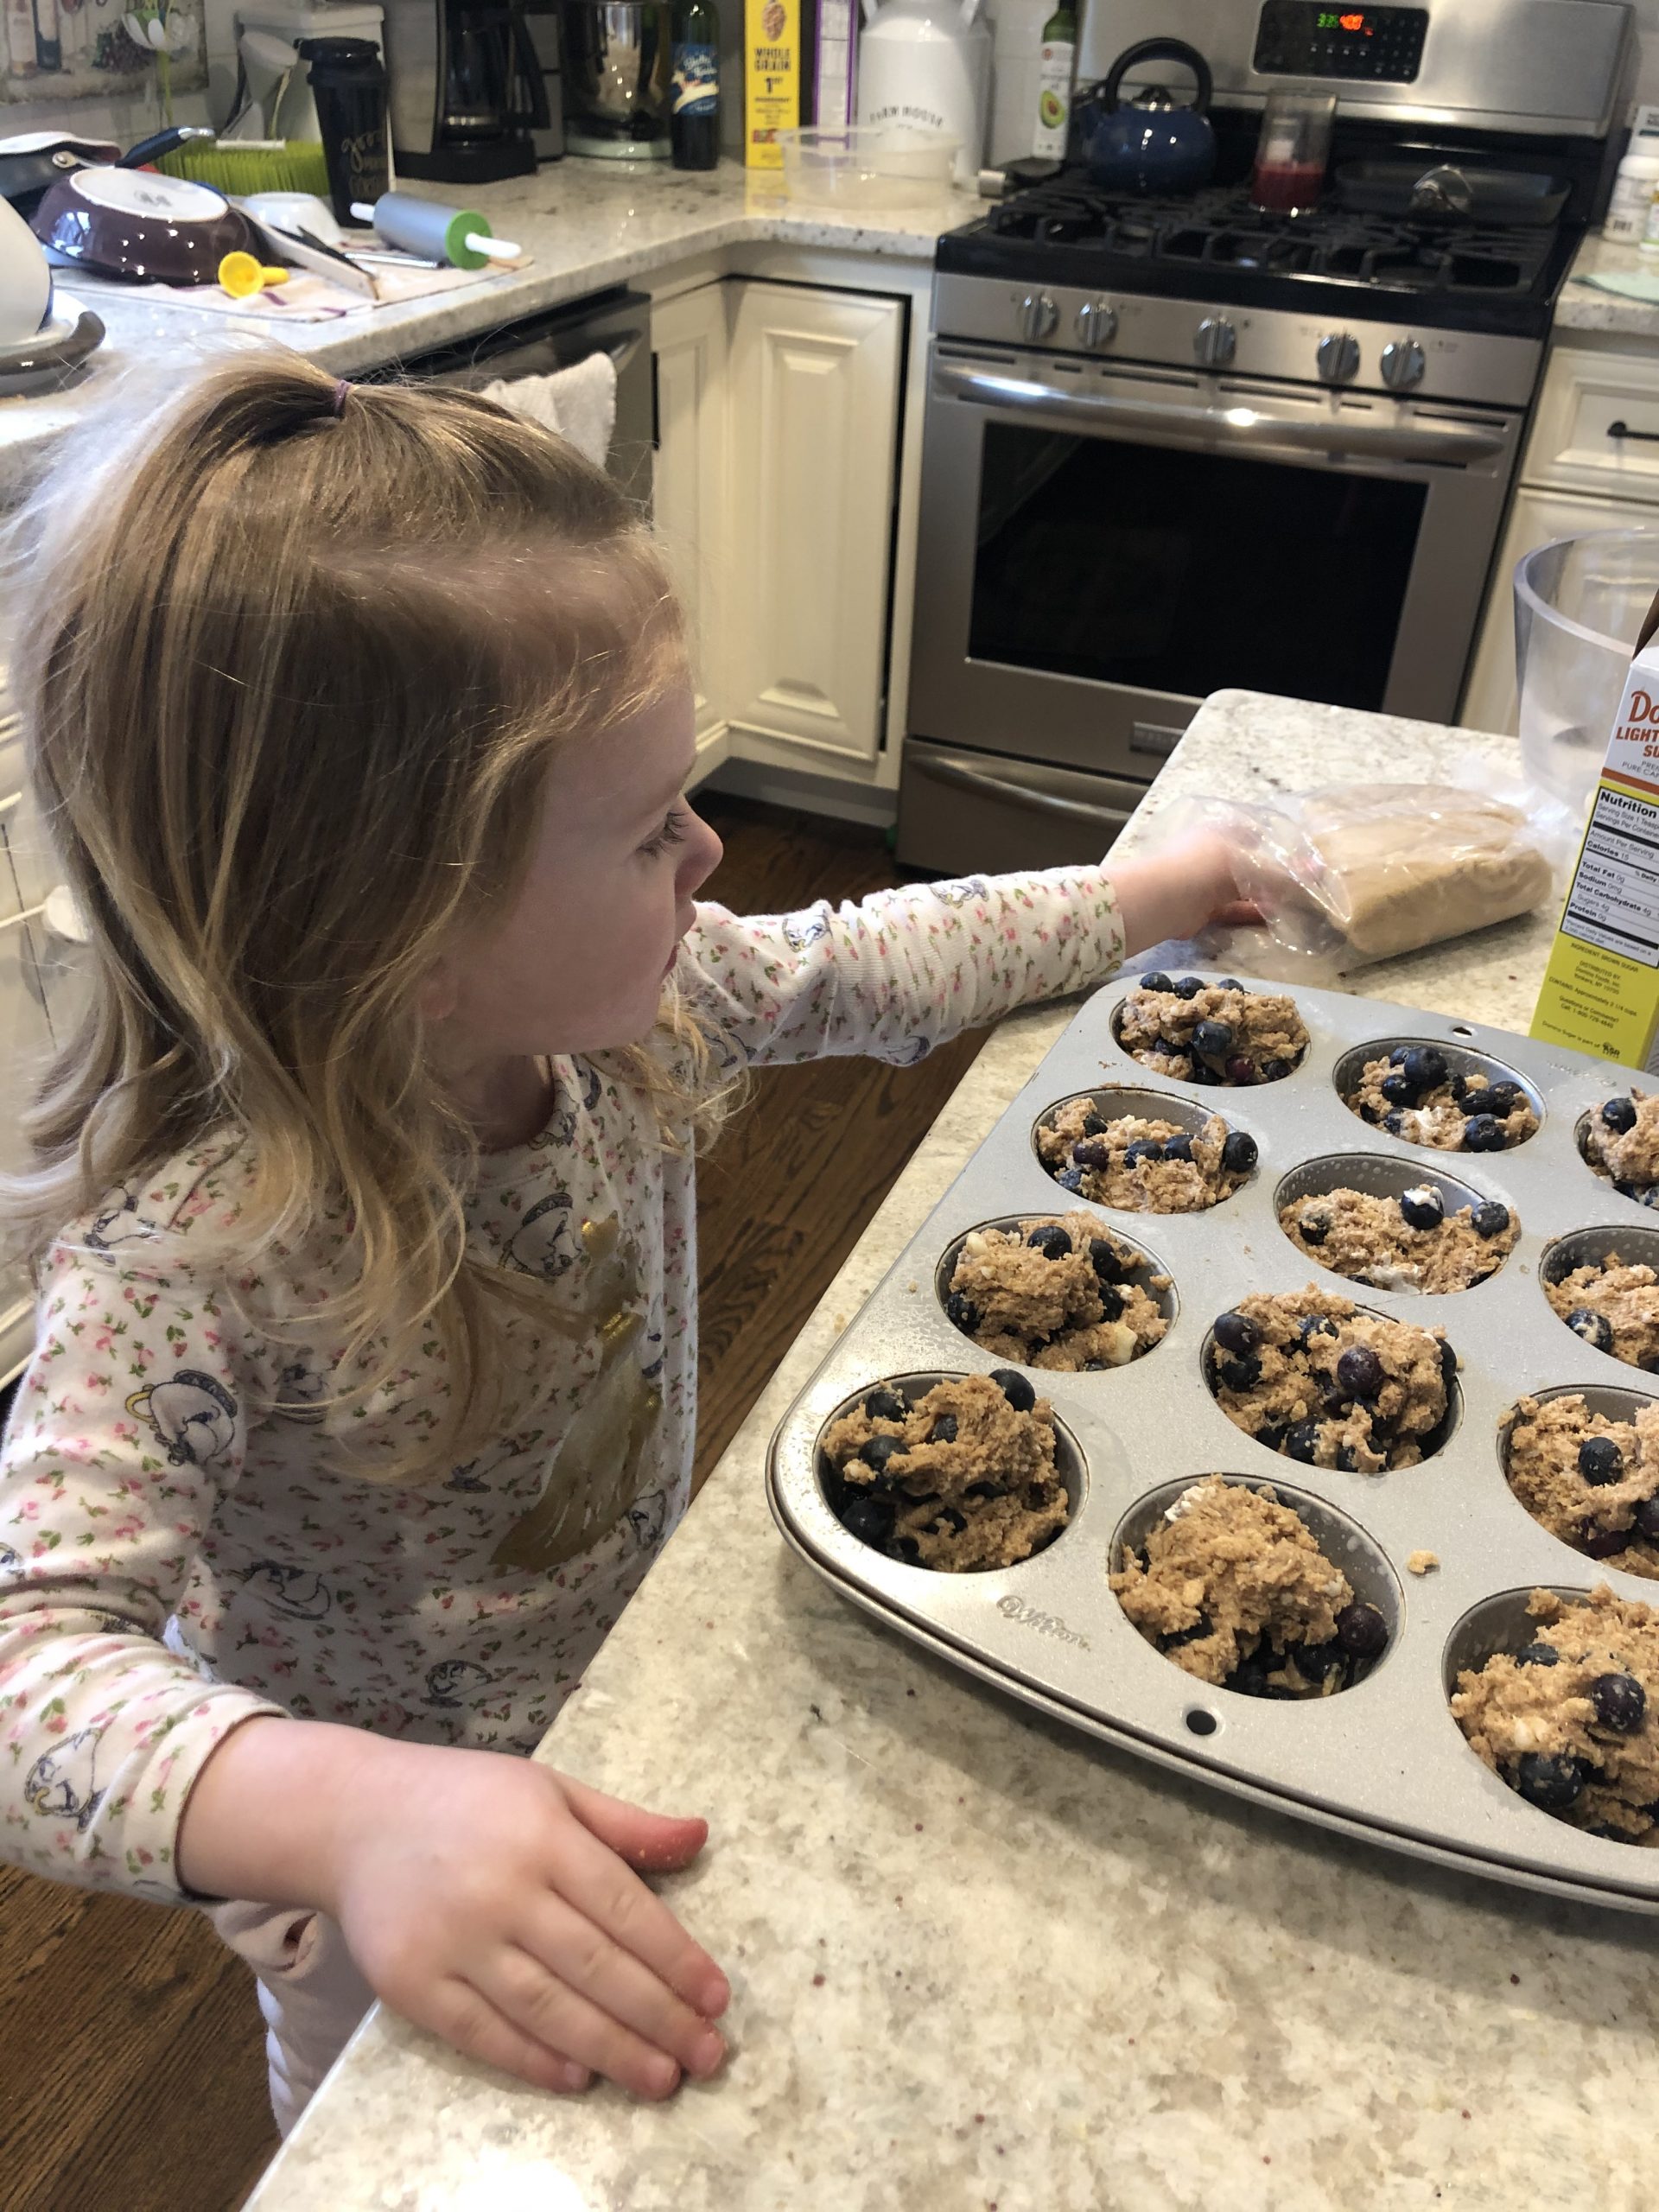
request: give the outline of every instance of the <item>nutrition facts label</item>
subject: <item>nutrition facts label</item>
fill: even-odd
[[[1659,969],[1659,804],[1604,785],[1598,791],[1561,926],[1573,938]]]

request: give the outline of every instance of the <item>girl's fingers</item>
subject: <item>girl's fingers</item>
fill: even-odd
[[[554,1976],[654,2049],[676,2060],[689,2074],[703,2078],[717,2069],[724,2056],[724,2044],[705,2018],[680,1999],[657,1974],[553,1893],[543,1892],[514,1932],[518,1947]]]
[[[469,1967],[469,1980],[484,2001],[531,2044],[556,2050],[640,2097],[655,2101],[666,2097],[678,2086],[683,2069],[674,2058],[658,2049],[547,1970],[537,1960],[515,1944],[494,1948]]]
[[[614,1797],[562,1775],[559,1783],[570,1808],[582,1825],[634,1867],[649,1872],[678,1871],[697,1855],[708,1836],[708,1823],[701,1818],[663,1815]]]
[[[592,2069],[524,2032],[475,1987],[451,1979],[441,1985],[431,2005],[410,2016],[443,2037],[454,2048],[536,2088],[563,2094],[578,2094],[591,2086]]]
[[[669,1910],[611,1848],[579,1822],[561,1832],[560,1865],[547,1885],[595,1927],[647,1967],[705,2019],[717,2017],[729,2002],[729,1988],[717,1964],[687,1934]]]

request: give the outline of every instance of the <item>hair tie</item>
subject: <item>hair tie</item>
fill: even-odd
[[[346,378],[341,378],[336,380],[330,412],[337,419],[341,417],[345,403],[352,386]]]

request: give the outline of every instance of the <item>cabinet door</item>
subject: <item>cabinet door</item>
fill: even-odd
[[[906,302],[894,298],[752,282],[743,286],[734,320],[730,378],[734,533],[729,600],[731,720],[798,746],[806,764],[832,769],[836,758],[874,761],[880,747],[886,666],[895,453]]]
[[[1652,510],[1633,509],[1621,503],[1522,489],[1515,497],[1503,543],[1492,572],[1473,663],[1458,720],[1465,728],[1515,734],[1518,728],[1513,581],[1516,566],[1529,551],[1562,536],[1643,524],[1650,518]]]
[[[701,733],[726,720],[722,657],[726,623],[722,596],[727,582],[727,456],[728,287],[717,282],[653,306],[652,326],[657,384],[658,448],[654,469],[652,518],[690,625],[696,664],[697,730]]]

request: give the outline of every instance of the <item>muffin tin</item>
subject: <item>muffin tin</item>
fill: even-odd
[[[1323,991],[1291,992],[1313,1039],[1300,1066],[1270,1085],[1200,1088],[1145,1071],[1116,1041],[1114,1017],[1135,982],[1125,977],[1090,999],[836,1343],[778,1427],[768,1455],[768,1495],[781,1532],[804,1558],[849,1599],[957,1666],[1093,1735],[1245,1797],[1374,1843],[1581,1901],[1659,1911],[1659,1851],[1591,1836],[1527,1804],[1478,1759],[1446,1705],[1458,1670],[1530,1639],[1525,1598],[1536,1586],[1580,1597],[1597,1583],[1659,1608],[1659,1584],[1578,1554],[1534,1522],[1506,1485],[1499,1421],[1519,1397],[1569,1387],[1659,1396],[1652,1379],[1579,1340],[1546,1303],[1540,1273],[1615,1245],[1624,1258],[1659,1262],[1659,1224],[1583,1162],[1573,1136],[1580,1116],[1629,1083],[1629,1072],[1444,1016]],[[1171,1328],[1160,1345],[1123,1368],[1076,1376],[1022,1368],[1055,1410],[1073,1509],[1071,1523],[1045,1551],[1014,1567],[955,1576],[888,1560],[842,1528],[826,1498],[820,1440],[829,1422],[880,1381],[922,1389],[936,1378],[1002,1365],[948,1322],[941,1303],[944,1257],[969,1229],[1084,1208],[1133,1240],[1172,1277]],[[1390,1618],[1390,1648],[1364,1681],[1327,1700],[1272,1703],[1216,1688],[1187,1676],[1131,1626],[1107,1584],[1123,1543],[1143,1533],[1153,1502],[1212,1471],[1268,1484],[1308,1518],[1351,1582]],[[1307,1466],[1268,1450],[1224,1415],[1205,1381],[1203,1355],[1212,1319],[1250,1291],[1291,1292],[1312,1283],[1375,1312],[1445,1331],[1462,1362],[1445,1440],[1422,1465],[1373,1477]],[[1414,1181],[1441,1179],[1511,1206],[1522,1235],[1502,1269],[1472,1289],[1430,1296],[1356,1283],[1317,1267],[1278,1228],[1281,1185],[1334,1154],[1407,1163]],[[1040,1117],[1069,1096],[1118,1090],[1220,1113],[1261,1147],[1255,1173],[1227,1203],[1193,1215],[1133,1213],[1082,1200],[1058,1187],[1037,1159],[1033,1135]],[[1541,1113],[1540,1131],[1510,1151],[1476,1155],[1414,1145],[1359,1122],[1338,1096],[1333,1078],[1359,1047],[1430,1043],[1522,1080]],[[1406,1563],[1420,1549],[1441,1563],[1421,1578]]]

